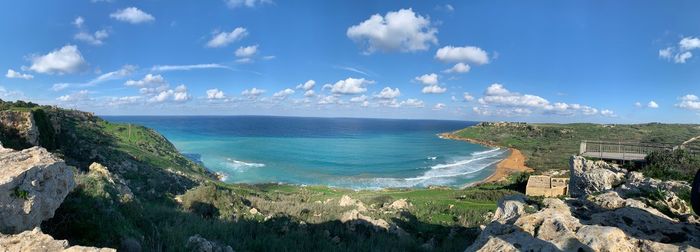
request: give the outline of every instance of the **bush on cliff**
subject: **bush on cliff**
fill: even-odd
[[[698,169],[700,169],[700,155],[695,155],[681,149],[679,149],[672,151],[656,151],[649,154],[646,158],[646,165],[641,169],[645,176],[664,180],[675,180],[692,181]]]

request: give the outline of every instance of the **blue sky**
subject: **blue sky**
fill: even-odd
[[[693,54],[700,54],[700,4],[696,1],[609,1],[434,1],[298,1],[258,0],[167,1],[85,0],[81,1],[17,1],[6,3],[0,11],[0,32],[4,34],[0,48],[0,69],[4,74],[0,80],[0,98],[6,100],[20,99],[96,112],[102,115],[268,115],[495,120],[542,122],[700,122],[700,59]]]

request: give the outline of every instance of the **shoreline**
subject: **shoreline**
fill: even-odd
[[[507,157],[496,164],[496,168],[491,175],[479,181],[470,183],[461,187],[464,188],[484,184],[497,182],[505,180],[511,174],[517,172],[532,172],[535,170],[526,166],[525,162],[527,159],[520,150],[511,147],[507,147],[511,153]],[[443,133],[439,134],[440,138],[467,142],[493,147],[506,148],[492,142],[469,138],[457,137],[452,132],[448,133]]]

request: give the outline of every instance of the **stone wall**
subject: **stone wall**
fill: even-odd
[[[526,186],[526,195],[531,196],[558,197],[556,196],[566,195],[568,192],[568,178],[553,178],[549,176],[543,175],[533,175],[529,177],[528,182]]]

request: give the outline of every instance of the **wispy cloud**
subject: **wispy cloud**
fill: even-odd
[[[370,74],[366,72],[353,67],[345,66],[341,66],[335,65],[337,66],[332,66],[336,69],[339,69],[344,70],[361,74],[366,76],[370,76]]]
[[[223,65],[214,63],[210,63],[208,64],[203,64],[181,65],[158,65],[151,67],[151,71],[155,72],[178,71],[186,71],[198,69],[223,69],[234,70],[233,68]]]

